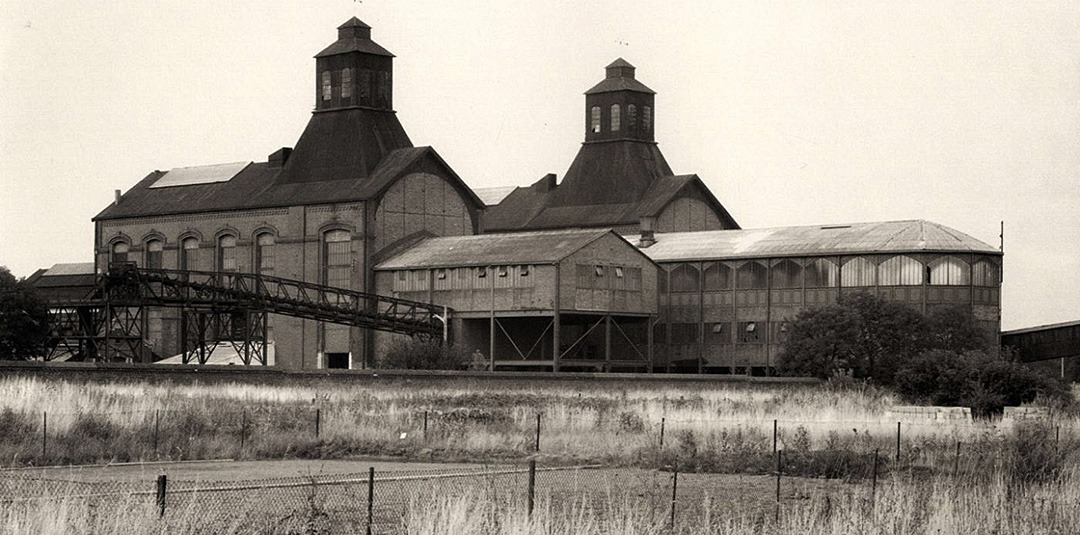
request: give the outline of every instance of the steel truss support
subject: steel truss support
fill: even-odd
[[[206,364],[220,343],[227,342],[238,354],[244,365],[258,364],[268,365],[267,320],[268,314],[264,311],[238,310],[213,310],[184,308],[181,313],[181,333],[182,363],[187,364]]]

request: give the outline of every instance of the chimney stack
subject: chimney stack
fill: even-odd
[[[639,248],[647,248],[656,243],[654,230],[656,218],[651,216],[645,216],[640,218],[639,224],[640,230],[640,237],[638,245]]]
[[[118,205],[120,203],[121,199],[121,191],[120,189],[116,189],[115,191],[114,189],[114,205]]]

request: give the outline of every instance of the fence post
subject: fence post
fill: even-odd
[[[774,418],[773,433],[773,443],[772,445],[774,454],[779,450],[777,448],[778,444],[778,420]]]
[[[953,475],[954,478],[958,476],[959,461],[961,445],[961,441],[957,441],[954,460]]]
[[[541,414],[537,412],[536,419],[536,427],[535,448],[535,452],[540,452],[541,428]]]
[[[871,510],[873,510],[875,501],[877,480],[879,463],[879,450],[875,449],[873,456],[872,480],[871,497]]]
[[[677,462],[673,466],[672,489],[670,515],[669,524],[672,529],[674,529],[676,512],[677,498],[678,468]]]
[[[240,455],[242,455],[245,443],[246,433],[246,409],[242,413],[242,420],[240,434]]]
[[[429,412],[425,409],[423,420],[423,438],[426,443],[428,436],[428,426]]]
[[[896,451],[895,458],[897,467],[899,467],[901,452],[901,422],[897,422],[896,447]]]
[[[662,417],[661,422],[659,437],[659,446],[662,450],[664,443],[665,429],[666,421],[666,417]]]
[[[536,468],[536,459],[531,459],[529,463],[528,495],[527,503],[528,513],[530,519],[534,510],[535,496]]]
[[[153,452],[156,458],[158,452],[159,442],[159,410],[155,410],[154,426],[153,435]]]
[[[315,415],[315,437],[317,440],[320,436],[321,418],[321,409],[317,407]]]
[[[775,519],[778,523],[780,516],[781,494],[782,461],[782,450],[776,450],[776,477],[775,498],[776,502]]]
[[[374,494],[374,484],[375,470],[373,466],[369,468],[368,491],[366,534],[367,535],[372,535],[373,514]]]
[[[43,411],[43,419],[42,442],[42,463],[44,465],[47,451],[47,411]]]
[[[159,509],[159,517],[163,517],[166,509],[166,498],[167,476],[163,474],[157,476],[156,485],[156,503]]]

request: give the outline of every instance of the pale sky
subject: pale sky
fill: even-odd
[[[262,161],[278,147],[295,145],[315,102],[314,55],[336,39],[336,27],[354,15],[373,27],[373,39],[395,54],[394,105],[415,146],[430,145],[473,187],[527,185],[549,172],[563,176],[585,135],[583,92],[603,78],[603,67],[620,56],[637,66],[637,78],[657,92],[655,130],[660,147],[676,174],[698,173],[743,228],[912,219],[934,220],[997,246],[1000,220],[1005,222],[1004,329],[1080,319],[1080,2],[987,1],[830,2],[592,1],[467,2],[363,0],[110,2],[0,1],[0,262],[20,277],[56,263],[92,261],[93,217],[111,202],[114,188],[126,191],[152,170],[238,161]]]

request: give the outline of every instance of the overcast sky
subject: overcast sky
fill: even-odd
[[[637,77],[657,92],[655,130],[660,147],[676,174],[697,173],[744,228],[909,219],[935,220],[997,247],[1000,221],[1005,221],[1004,329],[1080,319],[1080,2],[865,2],[557,1],[535,2],[471,2],[362,0],[114,2],[0,1],[0,262],[20,277],[56,263],[92,261],[93,217],[111,202],[114,189],[126,190],[154,169],[240,161],[262,161],[278,147],[295,145],[315,103],[314,55],[336,39],[336,27],[354,15],[373,27],[373,39],[395,54],[394,108],[415,145],[431,145],[473,187],[527,185],[550,171],[562,177],[584,137],[584,91],[603,78],[603,67],[619,56],[637,66]]]

